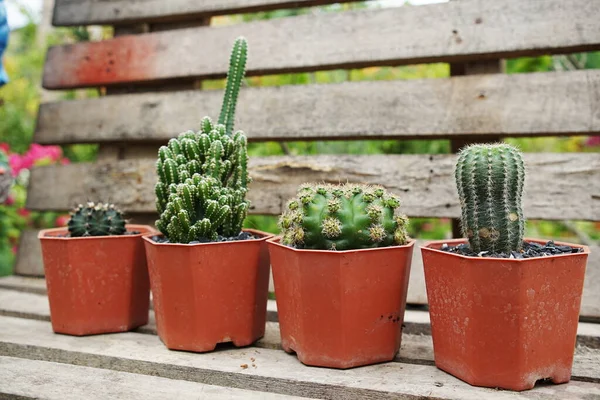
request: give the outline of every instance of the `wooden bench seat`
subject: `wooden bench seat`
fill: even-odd
[[[262,77],[268,74],[308,73],[308,84],[273,87],[246,87],[241,91],[236,122],[253,143],[334,140],[449,140],[452,154],[468,143],[516,138],[600,135],[600,70],[587,70],[504,75],[504,58],[600,50],[600,2],[549,0],[460,0],[424,6],[381,8],[368,1],[362,9],[348,11],[351,1],[327,0],[144,0],[56,0],[53,22],[56,26],[113,25],[115,35],[112,39],[55,46],[48,51],[42,86],[53,91],[96,87],[101,97],[41,104],[34,136],[37,143],[64,145],[87,143],[99,144],[98,158],[92,163],[32,168],[27,203],[28,209],[64,211],[86,200],[111,200],[124,209],[135,223],[151,223],[156,219],[153,190],[157,147],[180,132],[196,128],[204,115],[216,116],[222,94],[210,80],[224,78],[231,42],[242,34],[250,42],[249,77]],[[538,384],[534,390],[518,393],[472,387],[435,368],[420,251],[414,251],[402,348],[394,362],[344,371],[304,367],[295,357],[280,350],[276,303],[270,300],[266,335],[252,347],[237,350],[225,345],[213,353],[197,354],[168,351],[159,341],[153,321],[131,333],[77,338],[52,334],[44,281],[43,272],[39,242],[34,231],[25,231],[21,238],[15,277],[0,278],[0,398],[6,393],[17,396],[56,398],[63,393],[78,399],[88,386],[96,398],[107,398],[117,392],[128,398],[210,397],[214,398],[277,398],[287,396],[322,398],[495,399],[600,398],[600,246],[591,242],[571,383],[563,385]],[[381,184],[402,198],[402,211],[410,217],[453,218],[453,231],[446,236],[456,235],[459,206],[452,174],[455,158],[454,154],[291,155],[250,158],[252,214],[277,216],[300,183],[349,181]],[[525,216],[535,220],[575,220],[600,222],[600,153],[526,153],[528,169],[524,202]],[[372,67],[394,67],[422,63],[448,63],[448,78],[380,81],[369,76]],[[325,70],[344,69],[348,78],[342,82],[323,84],[317,79]],[[296,16],[262,20],[250,12],[291,9]],[[269,79],[250,78],[251,86],[259,86]],[[223,23],[222,15],[240,14]]]
[[[8,388],[0,387],[0,391],[13,394],[29,393],[52,394],[44,379],[57,379],[59,386],[69,377],[77,379],[76,390],[89,384],[100,394],[121,393],[142,398],[147,392],[135,392],[136,383],[153,382],[149,376],[173,379],[173,388],[181,387],[184,394],[195,390],[201,393],[236,396],[257,394],[240,392],[234,389],[249,389],[267,397],[267,393],[319,398],[381,398],[429,396],[442,399],[583,398],[600,394],[600,325],[581,323],[574,363],[572,381],[566,385],[538,385],[534,390],[520,393],[474,388],[436,369],[433,363],[433,350],[431,338],[427,333],[428,317],[426,311],[407,310],[402,347],[394,362],[342,371],[302,366],[295,357],[280,350],[279,326],[275,321],[268,322],[265,336],[252,347],[237,349],[222,344],[216,352],[202,354],[168,351],[156,336],[153,318],[149,324],[131,333],[92,336],[80,338],[53,334],[49,322],[49,310],[46,296],[40,293],[41,279],[28,279],[0,278],[0,285],[0,337],[0,382],[9,382]],[[26,379],[12,379],[18,371],[37,370],[43,375],[41,379],[28,385]],[[113,388],[103,388],[102,383],[115,379],[120,384]],[[203,389],[203,385],[223,386],[222,393],[211,386]],[[47,363],[59,363],[57,368],[48,368],[55,365]],[[197,386],[183,382],[203,384]]]

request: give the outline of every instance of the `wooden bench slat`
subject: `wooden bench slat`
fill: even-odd
[[[301,397],[291,396],[209,385],[181,380],[173,380],[159,377],[58,363],[0,356],[0,395],[8,395],[51,400],[71,400],[86,399],[93,400],[118,399],[137,399],[152,400],[177,399],[190,400],[202,398],[236,400],[283,399],[301,399]]]
[[[400,196],[403,202],[402,211],[412,217],[459,217],[460,210],[453,174],[455,155],[320,155],[312,156],[253,157],[250,161],[250,173],[253,179],[250,189],[251,213],[277,215],[281,213],[288,199],[293,197],[299,185],[306,182],[338,182],[343,181],[381,184]],[[27,207],[33,210],[66,210],[81,202],[97,198],[108,198],[127,212],[155,212],[155,158],[107,162],[95,164],[85,163],[34,168],[30,179]],[[524,202],[525,214],[528,219],[560,220],[565,219],[600,220],[600,153],[530,153],[525,155],[528,171]]]
[[[295,357],[278,350],[251,348],[224,350],[217,352],[202,354],[168,351],[156,336],[132,333],[92,336],[81,338],[52,334],[49,323],[8,317],[0,317],[0,355],[70,364],[76,363],[95,368],[100,368],[229,387],[317,398],[338,398],[353,397],[368,398],[389,397],[396,395],[430,397],[442,399],[484,399],[530,398],[534,399],[551,398],[583,398],[600,394],[600,384],[573,380],[569,384],[539,387],[530,391],[515,393],[472,387],[430,365],[420,365],[401,363],[390,363],[342,371],[302,366]]]
[[[498,3],[485,0],[468,0],[423,6],[327,13],[247,23],[217,28],[204,27],[122,37],[100,42],[90,42],[54,47],[49,50],[44,71],[43,86],[48,89],[57,89],[137,83],[225,76],[230,45],[237,36],[245,35],[250,42],[249,75],[276,73],[436,62],[460,62],[484,58],[502,58],[600,49],[600,31],[597,27],[597,16],[600,12],[600,2],[584,0],[549,0],[541,1],[506,0]]]
[[[112,25],[129,24],[143,22],[182,22],[210,16],[250,12],[266,11],[278,9],[292,8],[348,2],[353,0],[207,0],[200,1],[196,0],[148,0],[142,1],[120,0],[113,0],[109,2],[101,0],[56,0],[53,17],[53,26],[99,25],[103,24]]]
[[[244,130],[251,141],[285,140],[370,139],[374,138],[405,139],[411,138],[426,139],[464,135],[499,136],[591,135],[600,133],[600,115],[596,99],[600,94],[600,69],[574,72],[506,75],[500,74],[441,79],[365,82],[352,82],[341,84],[248,88],[241,91],[237,115],[237,127]],[[200,115],[218,115],[223,91],[185,91],[180,92],[133,94],[92,99],[41,104],[35,136],[36,143],[48,144],[95,143],[114,142],[164,142],[184,131],[198,128]]]
[[[0,315],[44,321],[50,321],[50,312],[46,294],[28,292],[28,286],[22,287],[13,285],[9,288],[0,288]],[[426,335],[431,335],[429,312],[421,310],[407,309],[404,316],[404,327],[403,334],[411,336]],[[275,340],[279,340],[278,327],[277,306],[275,300],[269,300],[267,306],[267,332],[257,345],[258,347],[273,348],[279,348]],[[596,349],[600,349],[600,323],[580,322],[578,326],[578,336],[577,341],[578,345]],[[156,327],[154,317],[154,312],[150,310],[149,321],[148,325],[139,328],[137,332],[156,334]],[[5,277],[0,279],[0,283],[9,279]],[[410,358],[405,354],[401,354],[401,358]],[[420,355],[417,359],[423,359]],[[43,283],[43,279],[38,278]],[[412,344],[407,347],[412,348]]]

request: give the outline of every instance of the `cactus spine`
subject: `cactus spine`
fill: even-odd
[[[387,193],[382,187],[350,184],[342,185],[304,185],[297,191],[297,197],[289,202],[285,213],[281,216],[279,224],[283,234],[282,243],[299,248],[331,250],[345,250],[382,247],[407,244],[408,239],[407,230],[408,220],[406,216],[396,216],[395,211],[400,205],[399,199],[395,196]]]
[[[521,153],[515,148],[507,144],[484,144],[468,146],[460,151],[456,167],[455,175],[462,213],[461,218],[463,235],[469,239],[471,249],[475,252],[487,251],[493,253],[519,251],[522,246],[525,222],[522,209],[522,196],[524,184],[525,172],[524,164]]]
[[[219,235],[226,237],[236,236],[240,233],[249,205],[246,196],[249,179],[247,171],[247,138],[241,130],[232,135],[237,98],[244,74],[247,55],[247,41],[240,37],[235,43],[230,61],[230,65],[227,82],[219,123],[214,124],[210,118],[205,117],[198,132],[188,131],[169,141],[167,146],[160,147],[157,163],[158,180],[155,189],[157,199],[156,204],[160,217],[156,224],[157,228],[173,243],[187,243],[197,240],[216,240]]]
[[[125,221],[121,212],[113,204],[88,202],[85,206],[80,205],[71,212],[71,217],[68,223],[68,229],[71,237],[103,236],[114,235],[121,235],[126,232]]]

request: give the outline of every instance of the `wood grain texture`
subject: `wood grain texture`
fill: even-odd
[[[8,317],[0,317],[0,356],[53,362],[126,372],[228,387],[316,398],[358,398],[365,399],[406,398],[410,399],[421,398],[477,400],[484,398],[492,400],[501,399],[546,399],[563,398],[584,399],[600,395],[600,384],[573,380],[569,384],[538,387],[530,391],[515,393],[472,387],[430,365],[419,365],[403,363],[389,363],[342,371],[312,368],[301,365],[296,357],[279,350],[253,348],[225,350],[203,354],[168,351],[156,336],[136,333],[124,333],[116,335],[100,335],[79,338],[52,334],[49,323]]]
[[[200,1],[196,0],[110,0],[56,0],[52,25],[59,26],[95,25],[101,24],[116,25],[144,22],[177,22],[194,20],[198,18],[238,13],[265,11],[277,9],[293,8],[346,2],[354,0],[207,0]]]
[[[299,185],[306,182],[327,182],[336,183],[343,181],[381,184],[400,196],[403,201],[402,211],[412,217],[459,217],[460,208],[454,184],[453,171],[455,163],[455,155],[320,155],[316,156],[291,156],[250,158],[250,173],[253,179],[249,194],[252,214],[280,215],[287,200],[293,197]],[[77,204],[99,196],[109,199],[128,212],[155,212],[154,184],[155,180],[155,159],[138,159],[95,164],[81,163],[63,166],[40,167],[32,169],[27,205],[31,210],[66,210]],[[525,155],[528,172],[525,185],[526,191],[524,200],[525,214],[528,219],[559,220],[563,219],[600,220],[600,153],[530,153]]]
[[[254,88],[242,89],[237,110],[237,127],[245,131],[250,141],[397,138],[395,139],[453,137],[463,135],[502,136],[586,135],[600,134],[600,69],[576,72],[505,75],[499,74],[439,79],[375,82],[355,82],[339,84]],[[46,144],[125,142],[165,142],[179,133],[191,129],[197,130],[202,115],[218,116],[223,91],[191,91],[108,96],[103,98],[41,104],[35,136],[36,142]]]
[[[39,231],[30,229],[22,230],[19,243],[14,272],[19,275],[32,276],[44,276],[44,271],[42,257],[41,245],[40,241],[37,237]]]
[[[550,0],[540,1],[506,0],[499,2],[480,0],[465,0],[424,6],[325,13],[247,23],[215,28],[205,27],[121,37],[106,41],[90,42],[54,47],[49,50],[44,71],[43,86],[48,89],[61,89],[78,87],[120,85],[130,82],[151,82],[224,76],[228,65],[229,48],[234,39],[241,35],[246,36],[250,45],[248,75],[387,65],[395,65],[437,62],[462,62],[471,60],[594,50],[600,48],[600,31],[597,27],[597,16],[600,12],[600,2],[584,0]]]
[[[19,398],[54,400],[78,400],[82,399],[93,400],[118,399],[145,400],[161,400],[168,399],[197,400],[201,398],[220,400],[283,400],[302,399],[299,397],[282,395],[196,383],[182,380],[174,380],[144,375],[42,361],[0,356],[0,396],[9,395]]]

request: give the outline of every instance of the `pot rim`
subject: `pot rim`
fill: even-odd
[[[344,254],[364,252],[384,251],[387,250],[387,251],[400,249],[413,247],[416,242],[416,239],[410,239],[407,244],[398,246],[398,245],[384,247],[361,249],[343,250],[339,251],[314,249],[298,249],[284,245],[279,243],[283,236],[279,235],[271,238],[267,240],[268,244],[276,246],[300,253],[311,253],[334,254]]]
[[[148,243],[154,246],[167,246],[184,247],[205,246],[233,244],[246,243],[254,243],[264,241],[270,238],[275,235],[270,233],[254,229],[242,229],[243,232],[248,232],[254,234],[260,235],[261,237],[254,239],[219,242],[198,243],[194,244],[172,243],[157,243],[150,238],[153,236],[164,236],[161,232],[157,230],[153,233],[150,233],[142,235],[142,239]]]
[[[447,252],[439,249],[433,248],[431,246],[444,244],[453,245],[466,243],[469,240],[465,238],[457,238],[459,239],[440,240],[428,241],[420,246],[421,251],[428,251],[437,253],[471,260],[507,262],[525,262],[542,259],[546,259],[558,257],[566,257],[586,255],[590,255],[590,250],[588,246],[559,241],[554,241],[555,244],[560,245],[565,245],[583,249],[583,252],[577,253],[559,254],[547,256],[540,256],[536,257],[519,259],[511,258],[476,257]],[[541,244],[547,243],[551,239],[543,240],[545,239],[530,238],[526,237],[523,241],[533,242]]]
[[[138,238],[144,235],[152,234],[158,232],[156,229],[149,225],[133,224],[125,224],[127,231],[138,230],[144,230],[147,232],[141,232],[137,234],[125,235],[113,235],[97,236],[75,237],[66,237],[48,236],[48,234],[60,233],[64,233],[68,232],[68,227],[64,227],[45,229],[38,231],[38,239],[43,240],[66,240],[70,241],[83,240],[117,240],[127,238]]]

